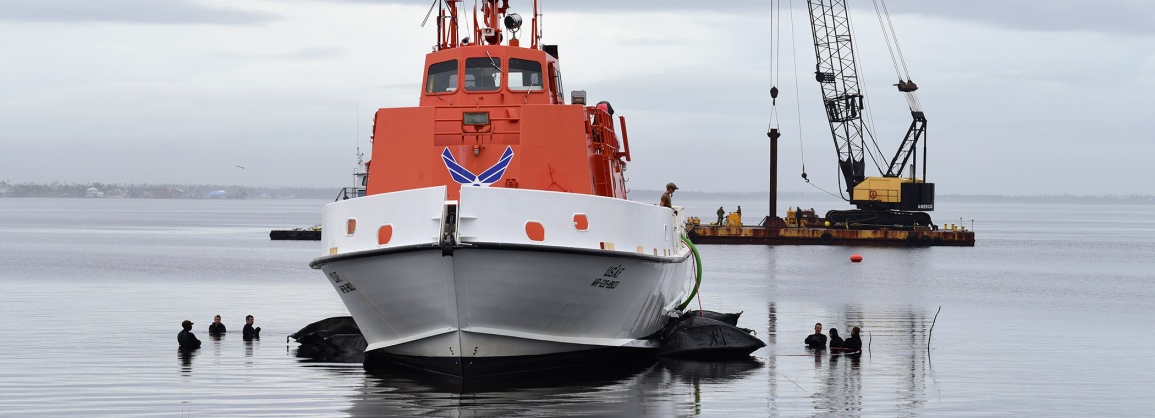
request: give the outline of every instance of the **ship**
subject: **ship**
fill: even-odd
[[[698,286],[692,247],[686,238],[682,208],[628,200],[625,173],[631,158],[625,120],[605,101],[593,104],[580,89],[564,94],[558,46],[541,44],[536,0],[527,43],[519,39],[524,19],[509,10],[508,0],[482,0],[467,24],[461,1],[447,0],[436,4],[437,44],[425,59],[418,106],[379,109],[375,111],[364,196],[336,201],[324,207],[322,217],[322,254],[309,264],[327,277],[365,336],[367,357],[380,357],[405,366],[458,377],[491,376],[587,364],[615,358],[643,357],[659,349],[662,327],[684,310]]]

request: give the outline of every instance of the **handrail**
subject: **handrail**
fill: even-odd
[[[630,150],[628,142],[628,136],[626,127],[625,116],[619,116],[619,119],[621,127],[623,144],[624,144],[624,153],[618,157],[624,155],[627,162],[631,161]]]

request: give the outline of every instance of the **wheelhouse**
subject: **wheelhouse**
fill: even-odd
[[[485,102],[485,104],[564,104],[558,61],[556,57],[544,51],[535,49],[480,46],[467,46],[435,52],[428,55],[425,65],[426,71],[423,81],[423,92],[420,104],[424,106],[467,105],[476,104],[477,100],[490,100],[487,96],[494,96],[495,102]]]

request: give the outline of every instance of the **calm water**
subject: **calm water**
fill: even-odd
[[[464,382],[399,371],[368,375],[358,364],[320,363],[297,358],[285,336],[314,320],[347,313],[329,283],[306,265],[320,251],[316,242],[272,242],[268,230],[317,224],[324,201],[279,200],[271,201],[0,199],[0,336],[0,416],[538,416],[561,415],[620,416],[897,416],[1019,415],[1054,416],[1150,416],[1155,409],[1155,367],[1146,356],[1155,345],[1155,335],[1147,328],[1155,307],[1155,206],[939,204],[936,221],[973,223],[979,235],[975,248],[896,249],[829,247],[701,246],[706,274],[700,302],[708,310],[744,312],[739,325],[754,329],[767,344],[751,362],[703,363],[665,361],[628,370],[528,377],[516,380]],[[851,325],[862,325],[869,352],[858,359],[809,355],[801,343],[816,321],[846,333]],[[178,355],[175,337],[182,319],[191,319],[205,346],[188,358]],[[676,202],[708,220],[718,205],[742,205],[746,214],[765,212],[766,202]],[[246,314],[254,315],[265,339],[247,344],[239,338]],[[219,340],[210,339],[205,329],[218,313],[231,331]],[[847,261],[853,252],[865,256],[861,264]],[[824,209],[834,205],[786,202]]]

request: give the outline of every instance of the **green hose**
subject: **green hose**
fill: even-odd
[[[681,236],[682,240],[691,250],[694,256],[696,268],[696,282],[693,290],[685,302],[678,306],[678,311],[683,311],[689,304],[697,293],[702,280],[702,268],[701,259],[698,251],[692,242],[684,235]]]

